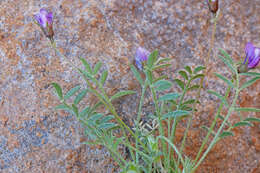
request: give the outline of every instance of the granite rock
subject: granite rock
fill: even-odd
[[[54,13],[54,38],[61,52],[66,56],[77,66],[81,66],[79,57],[85,57],[92,66],[98,61],[104,62],[103,70],[107,68],[110,72],[106,89],[110,94],[121,89],[129,89],[140,90],[129,69],[129,64],[133,62],[136,48],[141,45],[150,51],[158,49],[161,57],[170,57],[172,65],[165,73],[172,79],[177,77],[177,71],[186,65],[196,66],[203,63],[206,58],[210,42],[210,35],[212,31],[211,15],[205,1],[197,0],[159,0],[79,0],[75,1],[67,0],[0,0],[0,129],[0,172],[49,172],[116,172],[116,166],[105,149],[101,147],[89,147],[81,142],[85,140],[84,129],[76,119],[67,113],[53,109],[59,102],[50,86],[50,82],[58,82],[66,91],[78,84],[85,85],[73,68],[50,48],[48,40],[33,21],[33,16],[43,7]],[[217,81],[212,72],[229,73],[217,57],[218,48],[224,48],[237,62],[245,57],[244,50],[245,45],[249,40],[260,47],[260,22],[260,1],[256,0],[246,1],[236,0],[232,1],[224,0],[220,4],[221,14],[217,25],[215,46],[211,55],[208,67],[210,71],[207,77],[206,87],[223,93],[225,88],[223,82]],[[260,123],[253,127],[239,128],[235,131],[236,136],[224,140],[215,146],[214,151],[210,153],[206,160],[200,167],[198,172],[205,172],[256,173],[260,168]],[[203,91],[201,99],[202,104],[198,106],[199,111],[194,119],[193,126],[189,135],[187,154],[194,158],[205,132],[198,128],[202,125],[208,125],[214,116],[216,99]],[[245,107],[247,106],[260,108],[260,83],[259,81],[241,93],[238,104]],[[138,97],[136,95],[127,97],[115,103],[117,110],[126,119],[135,118]],[[146,104],[146,112],[153,111],[147,99]],[[184,127],[180,127],[177,134],[181,136]],[[240,118],[234,114],[231,121],[235,121]],[[260,119],[260,115],[255,113],[246,116],[256,116]]]

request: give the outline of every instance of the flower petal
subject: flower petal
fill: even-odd
[[[46,15],[46,16],[48,24],[51,25],[53,20],[53,16],[52,12],[51,12]]]
[[[150,52],[145,49],[141,47],[139,47],[136,52],[136,59],[138,59],[142,61],[146,61],[147,60],[150,53]]]
[[[255,49],[253,44],[250,42],[248,42],[245,48],[246,57],[243,64],[244,64],[251,61],[252,60],[252,56],[254,56],[254,49]]]
[[[38,14],[41,20],[41,23],[39,23],[41,26],[45,28],[47,25],[48,18],[47,20],[48,11],[46,9],[42,8],[41,10],[40,8],[40,13]]]
[[[34,19],[36,20],[38,24],[42,26],[43,24],[42,20],[41,19],[40,14],[36,14],[35,16],[34,14]]]
[[[135,58],[136,64],[139,70],[142,70],[142,62],[147,60],[149,55],[150,55],[150,52],[145,49],[141,47],[138,47],[137,51],[136,52]]]
[[[254,51],[254,57],[253,55],[250,61],[249,60],[248,67],[249,69],[252,68],[256,67],[258,64],[260,60],[260,48],[255,48]]]
[[[41,15],[45,15],[45,17],[48,13],[48,11],[46,9],[42,8],[41,10],[40,8],[40,13]]]
[[[137,66],[139,70],[140,70],[144,69],[142,67],[142,61],[138,60],[140,59],[134,59],[136,60],[135,63],[136,61],[136,66]]]

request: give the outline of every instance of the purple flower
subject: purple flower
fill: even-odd
[[[243,63],[244,64],[246,64],[249,70],[250,69],[255,68],[258,64],[260,61],[260,48],[255,47],[252,43],[248,42],[245,48],[246,57]]]
[[[52,25],[53,17],[52,12],[48,12],[46,9],[42,8],[41,10],[40,8],[40,13],[36,14],[34,17],[37,22],[41,27],[46,28],[48,24],[49,25]]]
[[[139,70],[142,70],[142,63],[143,61],[147,61],[150,54],[150,52],[145,49],[141,47],[139,47],[136,52],[135,58],[136,64]]]
[[[46,37],[47,37],[51,40],[53,40],[53,35],[54,35],[52,27],[53,20],[53,16],[52,12],[48,12],[46,9],[42,8],[38,14],[34,15],[34,18],[39,26],[40,26],[44,33]]]

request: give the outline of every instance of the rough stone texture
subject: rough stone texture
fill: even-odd
[[[61,84],[65,90],[82,83],[75,71],[49,47],[48,41],[38,27],[33,23],[32,16],[38,12],[40,8],[44,7],[54,12],[55,16],[54,25],[55,39],[60,50],[76,65],[80,65],[78,57],[85,57],[91,64],[95,64],[100,59],[104,64],[104,69],[109,69],[110,73],[107,85],[108,91],[112,93],[120,89],[135,89],[139,87],[134,80],[128,65],[133,59],[135,49],[140,45],[151,51],[157,48],[160,52],[160,56],[172,58],[172,66],[167,72],[170,78],[175,78],[178,70],[186,65],[194,66],[202,63],[207,56],[212,28],[211,18],[205,1],[197,0],[102,0],[22,0],[0,0],[0,121],[0,172],[114,172],[116,167],[104,148],[91,148],[81,143],[85,140],[82,127],[74,117],[63,112],[52,110],[58,101],[49,84],[54,81]],[[207,88],[214,89],[224,93],[224,83],[217,81],[212,72],[218,71],[227,75],[227,70],[217,58],[218,48],[222,48],[229,52],[234,60],[240,60],[245,56],[244,49],[246,42],[250,41],[260,46],[259,36],[260,32],[260,1],[256,0],[244,1],[237,0],[231,1],[225,0],[220,3],[221,15],[217,27],[215,47],[208,66],[210,70],[206,84]],[[216,146],[199,169],[198,172],[205,172],[256,173],[260,172],[260,123],[253,127],[239,128],[235,129],[236,136],[224,140]],[[199,127],[210,123],[216,109],[215,99],[203,92],[200,106],[189,135],[187,154],[194,157],[202,139],[205,134]],[[260,108],[260,81],[241,93],[239,100],[240,105]],[[137,96],[131,96],[117,102],[118,112],[127,117],[134,117],[137,101]],[[177,139],[181,137],[184,129],[180,127],[177,131]],[[238,116],[234,114],[230,122],[238,120]],[[260,118],[260,114],[243,114]],[[148,111],[151,106],[147,100],[146,106]]]

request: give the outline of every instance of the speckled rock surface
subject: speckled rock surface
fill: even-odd
[[[130,71],[128,64],[132,62],[135,50],[140,45],[151,51],[158,48],[160,56],[172,58],[172,66],[167,72],[170,78],[175,78],[178,70],[185,65],[195,65],[203,63],[208,51],[212,29],[211,17],[205,2],[200,0],[82,0],[73,1],[69,0],[0,0],[0,172],[46,172],[50,173],[65,172],[115,172],[115,167],[108,153],[102,147],[92,148],[81,143],[85,140],[82,126],[78,123],[74,117],[63,112],[54,110],[53,107],[59,103],[50,86],[50,82],[58,82],[67,90],[76,85],[82,83],[77,74],[70,66],[49,47],[48,41],[40,30],[38,26],[33,23],[32,16],[38,12],[43,6],[55,14],[54,25],[55,39],[60,50],[76,65],[80,65],[79,57],[84,57],[93,65],[100,59],[105,64],[103,68],[109,69],[110,73],[107,85],[108,92],[114,92],[120,89],[139,89]],[[245,1],[239,0],[224,0],[220,2],[221,14],[217,27],[215,47],[209,62],[210,71],[206,83],[206,87],[223,92],[223,83],[217,81],[212,72],[219,71],[224,74],[228,72],[217,58],[218,48],[222,48],[229,52],[234,60],[240,60],[244,56],[244,46],[249,40],[260,47],[260,14],[260,1],[256,0]],[[253,127],[237,128],[234,136],[219,143],[209,155],[198,171],[202,173],[214,172],[219,173],[227,172],[232,173],[260,173],[260,123]],[[199,111],[194,119],[193,126],[189,134],[187,154],[194,157],[205,133],[198,127],[202,125],[208,125],[216,108],[214,99],[203,92]],[[239,100],[240,105],[260,108],[260,81],[241,93]],[[119,112],[125,117],[134,117],[136,109],[137,95],[122,99],[116,103]],[[183,129],[181,126],[176,132],[182,136]],[[260,118],[260,114],[243,114]],[[237,120],[238,116],[234,114],[231,121]]]

